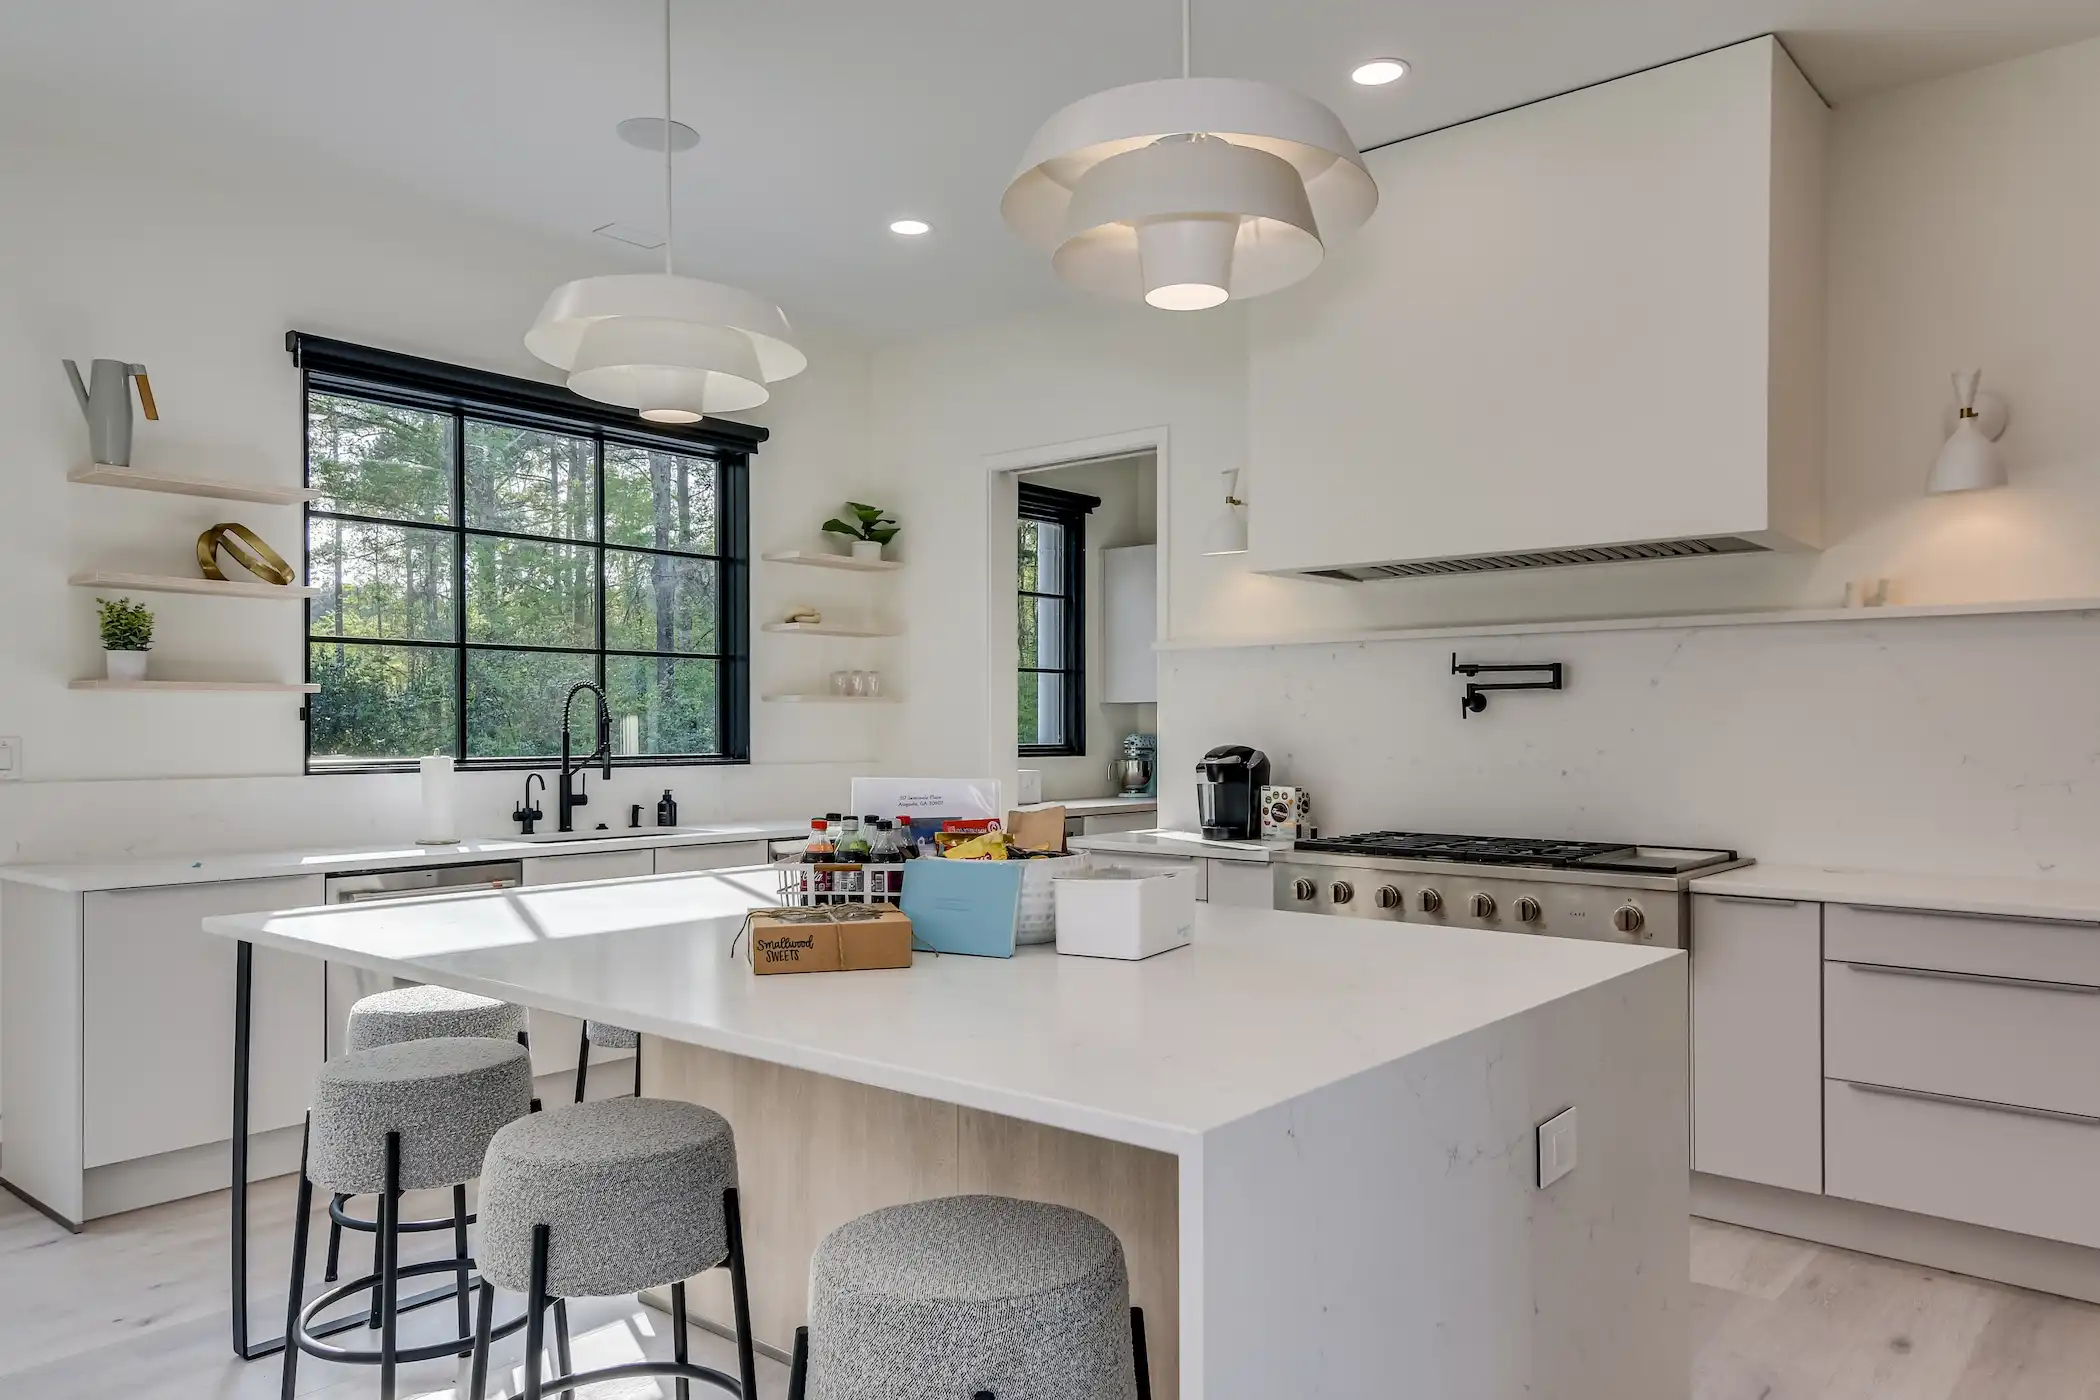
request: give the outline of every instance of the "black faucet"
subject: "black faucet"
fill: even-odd
[[[602,775],[608,783],[612,775],[611,730],[609,711],[603,691],[592,682],[580,681],[572,686],[564,700],[560,740],[560,767],[557,789],[558,833],[573,832],[572,810],[589,802],[586,794],[572,790],[571,782],[572,774],[580,776],[593,762],[602,762]],[[571,747],[570,709],[576,694],[587,690],[595,697],[598,738],[596,748],[578,765],[572,764]]]
[[[513,810],[512,819],[522,824],[522,835],[533,836],[535,823],[543,818],[544,812],[532,801],[532,784],[536,781],[540,783],[543,793],[545,788],[544,776],[536,772],[531,772],[526,780],[524,800]]]

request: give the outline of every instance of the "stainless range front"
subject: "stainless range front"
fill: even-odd
[[[1420,837],[1405,833],[1377,833],[1299,844],[1289,857],[1272,863],[1276,909],[1401,922],[1497,930],[1675,948],[1683,948],[1690,878],[1746,864],[1735,853],[1551,842],[1516,842],[1495,838]],[[1385,854],[1404,849],[1437,851],[1435,855]]]

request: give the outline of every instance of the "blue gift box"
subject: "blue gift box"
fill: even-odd
[[[943,953],[1001,957],[1013,957],[1025,862],[951,860],[928,857],[908,863],[900,907],[912,922],[915,946]]]

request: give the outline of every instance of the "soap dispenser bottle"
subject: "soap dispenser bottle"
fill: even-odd
[[[678,823],[678,807],[668,787],[663,793],[657,806],[656,817],[658,827],[675,827]]]

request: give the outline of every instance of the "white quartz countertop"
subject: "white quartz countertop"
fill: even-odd
[[[402,842],[197,856],[164,856],[105,862],[45,863],[0,866],[0,878],[70,893],[357,871],[375,871],[559,855],[807,837],[807,818],[795,820],[701,823],[669,829],[644,828],[614,835],[567,840],[472,839],[441,846]]]
[[[1193,944],[1139,963],[1065,957],[1042,945],[1005,959],[919,954],[911,968],[857,973],[756,975],[730,951],[747,911],[777,898],[773,871],[757,869],[498,891],[207,919],[203,927],[221,935],[616,1024],[675,1040],[1165,1151],[1187,1150],[1208,1130],[1681,954],[1598,942],[1348,920],[1253,909],[1199,906]]]
[[[1696,894],[1799,900],[1881,907],[1948,911],[2010,917],[2100,922],[2100,881],[2046,876],[1995,876],[1942,871],[1918,872],[1759,864],[1694,880],[1689,888]]]
[[[1156,811],[1158,798],[1151,796],[1110,796],[1104,797],[1064,799],[1020,806],[1017,810],[1033,811],[1062,806],[1068,816],[1077,817],[1108,815],[1118,813]]]
[[[1158,829],[1069,837],[1068,846],[1078,851],[1139,854],[1176,857],[1221,859],[1265,863],[1290,852],[1290,842],[1276,843],[1208,840],[1195,832]]]

